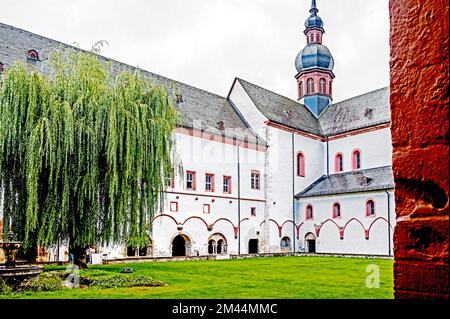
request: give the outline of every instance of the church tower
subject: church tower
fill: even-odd
[[[310,12],[310,17],[306,20],[304,34],[306,35],[307,43],[306,47],[301,50],[295,61],[296,70],[298,72],[296,76],[298,88],[298,101],[307,106],[310,111],[318,118],[322,112],[332,101],[332,83],[335,76],[333,72],[334,64],[334,60],[328,48],[322,44],[322,39],[325,32],[322,19],[317,14],[319,10],[317,9],[316,0],[312,0]]]

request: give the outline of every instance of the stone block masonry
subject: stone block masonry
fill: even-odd
[[[448,0],[390,0],[391,33],[390,37],[391,49],[391,95],[393,158],[393,166],[396,189],[396,202],[397,224],[394,237],[395,257],[394,275],[395,281],[395,297],[401,299],[407,298],[448,299],[449,295],[449,144],[449,94],[448,90],[449,78],[449,53],[448,49],[449,19]]]

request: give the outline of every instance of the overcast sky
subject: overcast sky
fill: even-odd
[[[0,21],[69,44],[78,43],[81,48],[88,49],[98,40],[105,40],[110,44],[100,52],[106,56],[221,95],[226,97],[234,77],[239,77],[296,100],[296,89],[294,60],[297,54],[305,45],[304,22],[309,15],[311,0],[94,0],[1,0]],[[339,101],[389,85],[389,25],[388,0],[317,0],[319,15],[324,21],[325,34],[323,44],[329,48],[335,60],[334,102]]]

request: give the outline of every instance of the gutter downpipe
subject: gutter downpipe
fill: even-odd
[[[238,187],[238,255],[242,254],[241,253],[241,231],[240,227],[241,221],[241,202],[240,183],[240,144],[236,143],[237,147],[237,171],[238,179],[237,183]]]
[[[296,251],[296,225],[295,220],[296,222],[295,215],[295,165],[295,159],[296,161],[295,154],[295,141],[294,132],[292,132],[292,196],[293,196],[292,200],[292,204],[293,224],[293,253],[297,252]]]
[[[392,256],[391,251],[391,222],[390,214],[391,216],[390,207],[390,195],[388,191],[386,189],[387,198],[387,202],[388,208],[387,206],[388,220],[388,255],[391,256]]]

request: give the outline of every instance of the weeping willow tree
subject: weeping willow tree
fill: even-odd
[[[172,175],[173,130],[177,121],[177,114],[166,88],[156,85],[136,71],[124,71],[113,77],[110,65],[99,60],[98,56],[92,53],[65,49],[52,52],[45,67],[46,75],[25,64],[16,64],[4,73],[0,90],[0,171],[5,231],[11,216],[15,233],[27,250],[40,245],[50,247],[61,240],[69,240],[71,249],[96,244],[125,243],[134,247],[143,247],[148,243],[149,231],[153,214],[162,203],[164,178]]]

